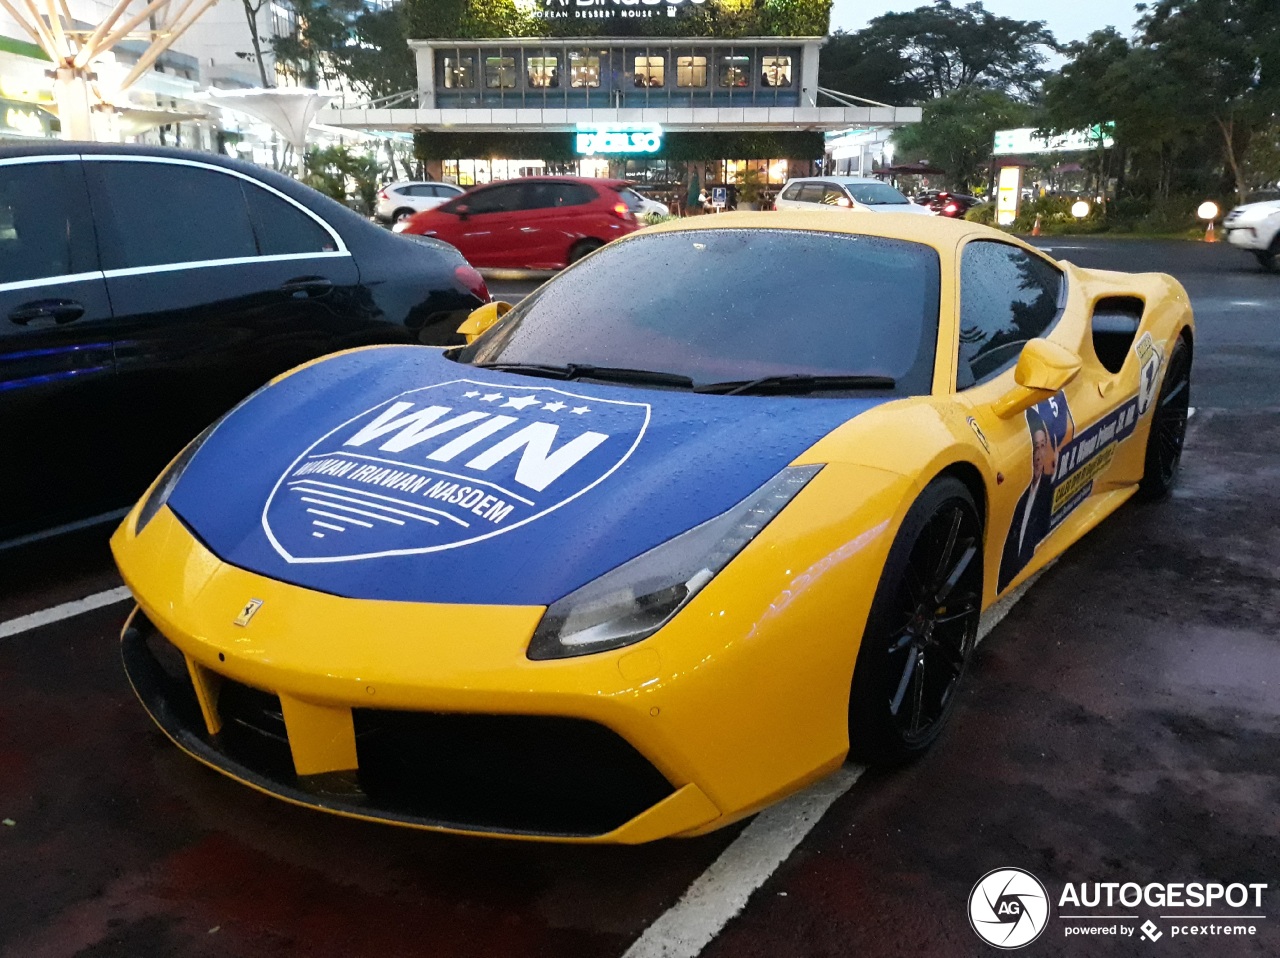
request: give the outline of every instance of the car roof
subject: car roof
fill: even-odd
[[[798,181],[813,181],[855,185],[866,184],[879,184],[885,181],[872,177],[828,175],[816,176],[795,177],[787,183]]]
[[[991,227],[965,220],[891,212],[879,212],[874,215],[835,215],[829,210],[784,209],[779,211],[735,212],[676,220],[646,228],[617,242],[629,242],[632,237],[659,233],[741,228],[790,230],[872,236],[920,243],[950,253],[961,243],[969,239],[993,239],[1025,249],[1044,259],[1050,259],[1045,254],[1015,237]]]
[[[531,182],[576,183],[592,185],[598,185],[615,189],[621,189],[630,185],[628,180],[564,175],[545,175],[543,176],[524,176],[492,181],[485,184],[477,184],[477,186],[492,186]]]

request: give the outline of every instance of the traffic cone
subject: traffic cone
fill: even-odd
[[[1204,242],[1209,243],[1213,243],[1217,242],[1214,223],[1211,219],[1207,225],[1204,238]]]
[[[1041,214],[1037,214],[1035,218],[1031,235],[1034,236],[1041,236]]]

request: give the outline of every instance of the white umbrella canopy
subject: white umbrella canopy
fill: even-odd
[[[249,89],[226,90],[211,88],[205,94],[209,100],[223,108],[246,114],[271,126],[301,155],[305,152],[307,132],[319,111],[332,99],[332,95],[299,88]]]

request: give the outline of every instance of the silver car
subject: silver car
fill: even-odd
[[[827,208],[867,212],[894,212],[923,215],[934,215],[928,208],[913,203],[900,191],[877,179],[852,176],[817,176],[791,179],[787,181],[774,203],[774,210]]]
[[[394,224],[418,212],[434,208],[463,193],[464,188],[449,183],[429,181],[399,181],[384,187],[378,191],[375,215],[378,220]]]

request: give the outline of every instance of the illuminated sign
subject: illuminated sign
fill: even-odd
[[[657,124],[625,123],[603,123],[599,124],[578,124],[576,129],[575,150],[579,155],[590,156],[601,154],[653,154],[660,150],[662,142],[662,127]]]
[[[694,9],[705,6],[708,0],[517,0],[517,6],[526,9],[537,17],[545,19],[557,19],[580,18],[588,19],[627,18],[644,19],[659,16],[676,16],[683,10]]]
[[[1110,148],[1113,144],[1114,123],[1109,123],[1102,125],[1096,125],[1086,130],[1071,131],[1064,134],[1039,137],[1035,128],[1025,128],[997,131],[994,136],[993,154],[998,155],[1017,155],[1091,150],[1099,147]]]
[[[43,137],[49,134],[48,122],[42,111],[28,104],[0,101],[0,132],[31,137]]]

